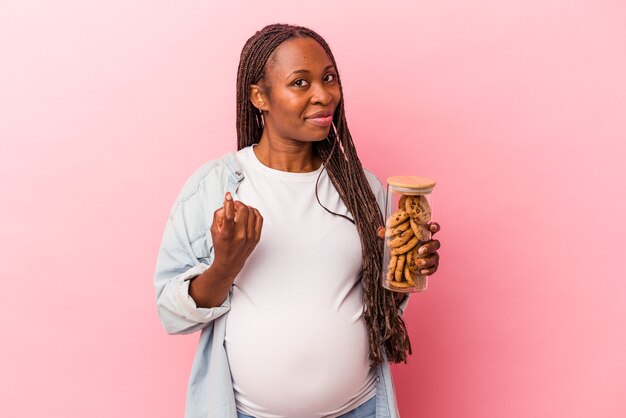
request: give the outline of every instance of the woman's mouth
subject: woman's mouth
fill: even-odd
[[[323,117],[306,118],[306,120],[315,125],[320,126],[326,127],[330,125],[332,123],[333,117],[332,115]]]
[[[333,112],[329,111],[321,111],[310,115],[305,118],[309,122],[317,126],[327,127],[332,123],[333,119]]]

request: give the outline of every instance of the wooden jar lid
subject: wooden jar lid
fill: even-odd
[[[424,177],[414,176],[392,176],[387,179],[387,183],[394,188],[409,189],[416,191],[431,191],[435,187],[436,183],[433,179]]]

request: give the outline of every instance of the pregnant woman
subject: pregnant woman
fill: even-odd
[[[241,54],[237,80],[237,150],[205,164],[188,179],[170,213],[160,249],[154,281],[160,318],[169,334],[201,333],[189,381],[185,417],[190,418],[271,418],[398,417],[389,362],[404,362],[410,352],[409,338],[401,317],[409,297],[381,288],[384,189],[380,181],[360,164],[346,121],[341,84],[336,62],[326,42],[316,33],[304,27],[278,24],[265,27],[248,40]],[[430,240],[422,245],[428,253],[419,271],[429,276],[437,270],[439,241]],[[436,223],[429,224],[433,233],[440,229]]]

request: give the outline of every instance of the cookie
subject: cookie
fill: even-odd
[[[406,256],[407,255],[403,254],[398,256],[397,262],[394,275],[396,280],[397,281],[401,281],[403,276],[406,257]]]
[[[407,288],[412,287],[411,285],[406,282],[390,281],[388,283],[391,287],[398,288]]]
[[[388,241],[388,245],[392,248],[396,248],[401,246],[407,243],[414,235],[413,231],[409,227],[409,229],[397,235]]]
[[[391,249],[391,254],[394,255],[398,255],[407,253],[407,252],[416,247],[419,241],[414,235],[412,239],[411,239],[405,244],[399,247]]]
[[[398,205],[398,209],[403,208],[405,207],[406,199],[407,199],[407,195],[402,195],[399,200]]]
[[[393,237],[409,229],[410,225],[409,220],[408,220],[393,228],[388,228],[385,234],[389,237]]]
[[[398,257],[399,256],[393,255],[392,254],[388,267],[388,273],[387,277],[392,281],[395,276],[395,271],[397,263]]]
[[[392,214],[387,221],[387,227],[392,228],[397,226],[405,222],[405,221],[409,219],[409,215],[403,207]]]
[[[427,225],[418,223],[412,219],[409,220],[409,221],[411,229],[415,236],[421,241],[426,241],[430,240],[430,232]]]
[[[412,250],[408,252],[407,251],[405,265],[413,272],[417,272],[419,267],[415,264],[419,256],[418,252],[418,248],[417,247]]]
[[[415,274],[409,267],[408,263],[405,263],[404,273],[404,277],[407,283],[412,286],[415,286],[415,280],[414,282]]]
[[[410,217],[419,223],[428,223],[431,218],[431,210],[428,202],[425,197],[420,195],[414,196],[408,196],[405,202],[405,210]]]

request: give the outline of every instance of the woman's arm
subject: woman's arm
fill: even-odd
[[[228,192],[223,206],[214,212],[210,231],[212,239],[206,238],[206,244],[202,243],[202,254],[198,254],[198,246],[194,252],[189,239],[190,233],[189,228],[196,230],[198,226],[189,226],[190,219],[194,219],[196,213],[207,210],[196,201],[205,201],[204,197],[197,199],[186,198],[183,209],[181,204],[174,208],[168,220],[160,249],[154,280],[157,296],[157,309],[162,323],[168,334],[188,334],[200,330],[225,313],[231,308],[226,298],[234,280],[259,240],[263,220],[258,210],[233,200]],[[199,262],[201,256],[207,263]]]

